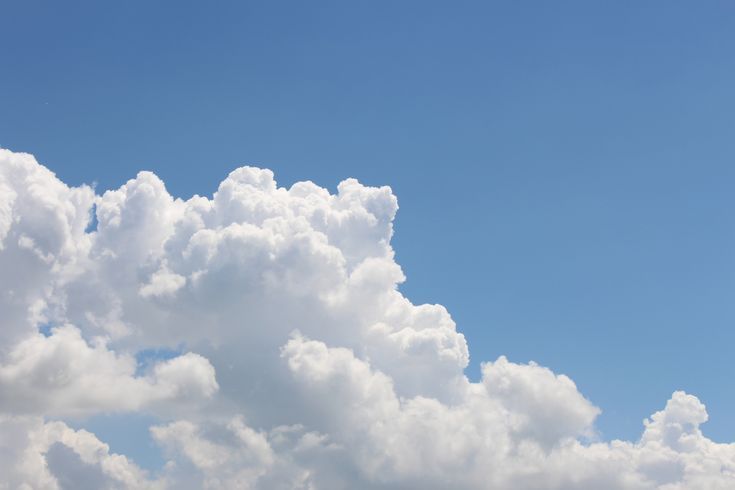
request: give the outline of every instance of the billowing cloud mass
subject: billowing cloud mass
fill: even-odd
[[[639,441],[598,441],[594,423],[601,410],[579,392],[571,379],[534,363],[517,364],[503,357],[482,365],[482,380],[473,383],[463,374],[469,359],[468,345],[444,306],[412,304],[396,287],[405,279],[391,249],[392,222],[399,206],[389,187],[369,188],[352,179],[341,182],[335,195],[309,181],[278,188],[271,171],[246,166],[230,173],[211,197],[173,198],[156,175],[143,171],[119,188],[98,195],[89,186],[69,187],[30,155],[0,150],[0,489],[152,488],[161,489],[626,489],[735,489],[735,445],[709,441],[699,430],[708,417],[704,405],[695,397],[678,391],[645,421]],[[158,444],[167,462],[160,470],[144,470],[81,427],[91,415],[141,413],[155,418],[146,444]]]

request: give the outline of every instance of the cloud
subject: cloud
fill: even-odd
[[[17,489],[44,489],[127,488],[147,489],[162,488],[160,483],[151,480],[147,474],[124,456],[110,453],[109,447],[87,431],[81,430],[75,431],[62,422],[43,422],[42,417],[22,416],[0,416],[0,455],[0,473],[2,480],[0,488]]]
[[[518,364],[503,357],[483,364],[481,381],[471,382],[463,373],[469,361],[468,344],[442,305],[414,305],[397,290],[404,277],[390,244],[397,201],[389,187],[372,188],[348,178],[333,194],[308,181],[278,188],[271,171],[243,166],[226,177],[212,197],[173,198],[156,175],[143,171],[119,188],[97,195],[88,187],[68,187],[29,155],[0,150],[0,377],[1,488],[85,488],[304,488],[625,489],[731,489],[735,481],[735,445],[714,443],[698,427],[707,420],[706,408],[693,396],[678,392],[645,423],[638,441],[598,441],[594,423],[601,410],[581,394],[571,379],[534,363]],[[152,413],[159,420],[149,430],[168,460],[161,470],[149,475],[87,432],[70,430],[63,418],[73,417],[83,427],[86,416],[119,411]],[[162,350],[184,353],[145,365],[135,355]],[[94,212],[97,229],[87,229]]]
[[[199,426],[187,421],[177,421],[164,426],[151,427],[153,438],[166,449],[172,457],[184,460],[178,467],[170,466],[169,471],[176,476],[174,481],[187,481],[195,488],[254,488],[258,480],[274,466],[274,453],[265,435],[250,428],[238,417],[234,417],[218,433],[208,437]]]
[[[0,365],[0,404],[6,413],[53,415],[75,415],[105,412],[140,410],[163,402],[179,404],[212,397],[218,389],[214,369],[208,360],[196,354],[188,353],[156,364],[147,376],[136,376],[136,360],[128,355],[119,355],[107,349],[104,341],[97,338],[91,346],[83,339],[79,330],[71,325],[53,329],[49,337],[39,334],[33,335],[19,343],[7,356],[6,363]]]

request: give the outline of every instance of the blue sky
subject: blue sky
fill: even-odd
[[[477,378],[480,362],[504,354],[517,363],[533,360],[570,376],[585,395],[604,410],[597,423],[604,438],[637,438],[643,418],[658,409],[675,388],[700,396],[711,416],[703,431],[715,440],[732,440],[735,435],[732,352],[735,311],[735,192],[735,66],[733,59],[735,7],[728,1],[696,2],[405,2],[217,2],[120,2],[6,2],[1,6],[0,55],[4,67],[0,82],[0,146],[30,152],[70,184],[95,181],[99,190],[116,187],[143,168],[158,173],[174,195],[211,194],[230,170],[244,163],[272,168],[282,186],[307,178],[330,188],[351,175],[370,185],[390,184],[400,201],[394,246],[408,280],[401,288],[413,301],[445,304],[470,342],[470,375]]]

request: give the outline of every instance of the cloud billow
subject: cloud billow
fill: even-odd
[[[396,288],[405,278],[390,245],[398,202],[389,187],[365,187],[352,178],[342,182],[334,195],[309,181],[278,188],[271,171],[246,166],[230,173],[211,198],[195,196],[185,201],[171,196],[158,176],[143,171],[119,188],[97,195],[89,186],[69,187],[30,155],[0,149],[0,387],[0,488],[172,488],[337,489],[341,488],[574,489],[723,489],[735,487],[735,445],[715,443],[702,435],[699,426],[708,419],[705,408],[696,397],[676,391],[661,410],[645,421],[640,440],[599,442],[593,422],[601,411],[580,393],[571,379],[534,363],[516,364],[503,357],[483,364],[481,381],[471,382],[463,373],[469,361],[468,344],[443,306],[413,304]],[[147,413],[159,419],[149,432],[168,462],[159,471],[145,471],[87,431],[72,429],[64,422],[73,418],[83,427],[85,418],[102,413]],[[141,365],[135,354],[161,349],[177,355]],[[89,229],[93,212],[97,227]]]

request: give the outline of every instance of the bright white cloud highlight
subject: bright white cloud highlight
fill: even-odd
[[[211,198],[195,196],[186,201],[172,197],[155,174],[142,172],[119,188],[97,196],[90,187],[68,187],[29,155],[0,151],[0,488],[194,488],[337,489],[341,488],[588,489],[722,489],[735,487],[735,445],[715,443],[703,436],[699,426],[707,420],[706,409],[695,397],[679,392],[645,422],[640,441],[597,442],[594,422],[600,410],[581,394],[572,380],[533,363],[516,364],[503,357],[483,365],[481,382],[469,382],[463,372],[470,358],[467,342],[441,305],[414,305],[396,289],[404,279],[390,245],[397,202],[389,187],[371,188],[349,178],[332,194],[308,181],[278,188],[271,171],[246,167],[231,172]],[[159,421],[149,431],[169,462],[158,471],[149,474],[86,431],[72,429],[63,421],[112,412],[152,413]],[[164,348],[179,355],[146,362],[145,353]],[[97,229],[86,230],[92,213],[96,213]]]

